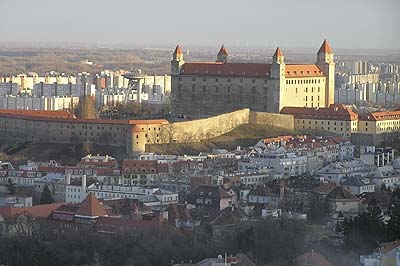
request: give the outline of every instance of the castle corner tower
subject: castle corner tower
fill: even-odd
[[[173,55],[171,63],[171,75],[175,75],[180,74],[181,67],[182,67],[185,62],[184,61],[183,53],[179,45],[177,45],[173,53]]]
[[[281,100],[280,100],[283,96],[282,94],[284,93],[282,88],[284,87],[285,81],[285,67],[284,56],[282,51],[278,46],[272,58],[271,71],[271,76],[273,86],[272,87],[272,103],[270,100],[269,105],[271,106],[272,104],[272,109],[269,111],[278,112],[284,107]]]
[[[320,48],[317,54],[317,61],[316,65],[320,68],[326,77],[326,87],[325,91],[326,93],[325,97],[326,107],[334,103],[335,83],[335,70],[334,53],[327,40],[325,39]]]
[[[225,45],[222,45],[217,55],[217,62],[227,63],[228,61],[228,56],[229,56],[227,51],[225,47],[223,46]]]

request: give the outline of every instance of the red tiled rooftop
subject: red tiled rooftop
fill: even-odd
[[[93,193],[89,193],[85,199],[80,205],[80,206],[77,211],[78,216],[79,215],[88,216],[103,216],[107,215],[105,210],[97,199]]]
[[[345,107],[344,105],[338,104],[332,104],[327,108],[320,108],[298,107],[286,107],[282,108],[281,113],[284,114],[293,115],[297,119],[310,119],[331,120],[335,120],[352,121],[358,119],[358,114],[354,112],[350,109]]]
[[[143,120],[119,120],[97,119],[81,119],[77,118],[70,113],[65,111],[55,111],[21,110],[14,110],[0,109],[0,117],[5,117],[18,118],[30,120],[50,121],[57,122],[62,122],[85,123],[108,124],[131,125],[136,125],[159,124],[167,124],[169,123],[166,119]]]
[[[11,218],[18,214],[27,214],[37,218],[47,218],[52,212],[53,211],[60,207],[64,203],[52,203],[54,204],[34,205],[36,206],[18,208],[10,206],[6,206],[0,207],[0,215]]]
[[[273,56],[278,58],[283,56],[283,54],[280,48],[278,46]]]
[[[293,260],[295,266],[302,266],[306,265],[311,266],[333,266],[326,258],[319,253],[317,252],[311,251],[313,252],[308,252],[298,257]]]
[[[324,77],[324,76],[323,72],[319,69],[317,65],[313,64],[286,64],[285,69],[285,76],[288,78],[294,78],[299,77],[297,78],[306,77]]]
[[[175,49],[174,54],[179,55],[183,54],[181,49],[179,45],[177,45]]]
[[[5,109],[0,109],[0,114],[7,114],[22,115],[36,117],[60,118],[75,118],[77,117],[73,114],[67,111],[57,110],[58,111],[48,110],[25,110]]]
[[[333,53],[333,51],[329,44],[327,40],[325,39],[318,52],[319,53]]]
[[[360,116],[360,120],[367,121],[377,121],[392,120],[396,120],[400,119],[400,110],[396,110],[394,111],[389,111],[373,112],[366,115],[364,115]]]
[[[185,63],[182,68],[181,73],[183,75],[203,75],[226,76],[234,76],[265,77],[269,77],[271,69],[271,64],[255,63],[233,63],[211,62],[195,62],[193,63]]]
[[[225,47],[223,46],[225,45],[222,45],[218,53],[219,54],[228,55],[228,53]]]

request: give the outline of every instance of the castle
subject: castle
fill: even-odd
[[[284,106],[299,107],[327,107],[334,102],[334,87],[335,69],[334,54],[328,42],[325,39],[317,54],[317,60],[315,64],[286,64],[282,50],[278,46],[272,58],[272,63],[231,63],[227,49],[223,45],[218,53],[216,62],[185,62],[182,50],[178,45],[174,51],[171,63],[171,94],[172,110],[174,114],[182,114],[192,116],[206,116],[228,112],[244,108],[249,108],[253,111],[269,112],[278,113]]]

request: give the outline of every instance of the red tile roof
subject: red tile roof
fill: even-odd
[[[391,252],[394,249],[398,247],[400,247],[400,241],[399,239],[391,242],[380,243],[378,249],[379,250],[384,254]]]
[[[198,75],[231,76],[236,76],[259,77],[269,77],[271,69],[271,64],[255,63],[233,63],[211,62],[196,62],[194,63],[185,63],[182,68],[181,73],[183,75]]]
[[[319,53],[333,53],[333,51],[329,44],[327,40],[325,39],[318,52]]]
[[[77,118],[73,114],[67,111],[63,111],[59,110],[55,111],[49,110],[25,110],[5,109],[0,109],[0,114],[24,115],[27,116],[35,117],[62,118]]]
[[[166,119],[144,120],[122,120],[100,119],[81,119],[74,117],[71,113],[63,111],[41,111],[33,110],[29,111],[25,110],[10,110],[0,109],[0,117],[20,118],[30,120],[48,121],[61,122],[86,123],[107,124],[132,125],[162,124],[167,124],[169,123]]]
[[[400,110],[395,110],[397,111],[389,111],[373,112],[366,115],[360,116],[360,120],[367,121],[375,121],[394,120],[399,120],[400,118]]]
[[[295,119],[309,119],[330,120],[336,120],[351,121],[358,120],[358,114],[354,112],[350,109],[345,107],[344,105],[338,104],[332,104],[327,108],[319,108],[297,107],[284,107],[281,111],[282,114],[294,115]]]
[[[183,54],[181,49],[179,45],[177,45],[173,54],[176,55],[182,55]]]
[[[311,251],[313,252],[308,252],[298,257],[293,260],[295,266],[302,266],[306,265],[311,266],[333,266],[326,258],[319,253],[317,252]]]
[[[37,205],[30,207],[24,207],[18,208],[10,206],[6,206],[0,207],[0,215],[11,218],[18,214],[28,214],[34,217],[39,218],[47,218],[52,212],[53,211],[60,207],[64,203],[54,203],[52,204]]]
[[[307,77],[324,77],[324,76],[323,72],[319,69],[317,65],[313,64],[286,64],[285,69],[285,76],[288,78],[296,78]]]
[[[273,56],[277,58],[284,56],[283,55],[283,54],[280,48],[278,46]]]
[[[83,202],[81,203],[79,208],[77,212],[78,215],[89,216],[103,216],[107,215],[105,210],[97,199],[93,193],[89,193]]]
[[[227,55],[228,55],[228,53],[225,47],[223,46],[225,45],[222,45],[218,53],[220,56],[220,54]]]

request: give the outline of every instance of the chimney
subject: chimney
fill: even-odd
[[[82,185],[81,189],[83,190],[81,190],[82,196],[82,200],[85,199],[86,195],[86,175],[82,175],[82,177],[81,181]]]
[[[68,173],[65,178],[65,184],[68,185],[70,184],[71,178],[70,174]]]

